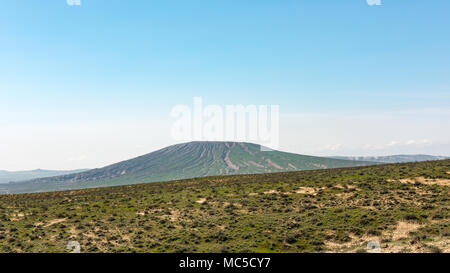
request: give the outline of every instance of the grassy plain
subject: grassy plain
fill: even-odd
[[[380,242],[382,252],[450,252],[450,222],[449,218],[450,200],[450,160],[394,164],[336,169],[235,176],[207,177],[167,182],[57,192],[10,195],[0,195],[0,252],[65,252],[67,242],[75,240],[81,244],[81,252],[366,252],[367,242],[373,240]]]

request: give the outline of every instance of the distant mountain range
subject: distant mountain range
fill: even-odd
[[[349,160],[362,161],[377,162],[384,163],[401,163],[412,162],[429,161],[438,160],[449,159],[449,157],[442,156],[438,156],[424,155],[418,154],[416,155],[402,155],[380,156],[336,156],[330,157],[336,159]]]
[[[248,143],[228,142],[192,142],[170,146],[142,156],[108,166],[79,173],[36,179],[24,182],[19,182],[0,185],[0,192],[9,193],[37,192],[119,185],[174,180],[197,177],[239,174],[251,174],[307,170],[358,166],[376,164],[373,162],[368,162],[318,157],[275,151],[262,151],[260,145]]]
[[[37,170],[23,171],[8,171],[0,170],[0,184],[11,182],[15,182],[46,177],[65,175],[86,171],[89,169],[69,170],[65,171],[53,170],[49,170],[35,169]]]

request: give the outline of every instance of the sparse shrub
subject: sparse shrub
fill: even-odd
[[[404,217],[405,220],[418,220],[418,217],[414,214],[406,214]]]

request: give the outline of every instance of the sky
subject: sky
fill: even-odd
[[[384,155],[404,153],[413,154],[417,153],[450,156],[450,4],[447,0],[382,0],[380,5],[370,5],[364,0],[213,0],[165,0],[155,1],[80,0],[80,5],[68,5],[66,0],[37,1],[25,0],[2,0],[0,11],[0,170],[96,168],[147,153],[179,142],[170,134],[175,119],[170,112],[176,104],[193,105],[194,97],[202,97],[204,105],[278,105],[280,110],[279,129],[279,150],[312,155]]]

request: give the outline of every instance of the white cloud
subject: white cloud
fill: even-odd
[[[404,144],[407,145],[428,145],[432,144],[432,141],[431,141],[427,139],[422,139],[424,140],[409,140]]]
[[[397,141],[392,141],[388,144],[386,145],[389,146],[395,146],[399,144],[401,142]]]
[[[343,148],[343,145],[341,144],[333,144],[335,145],[330,145],[324,146],[319,148],[318,151],[337,151]]]

